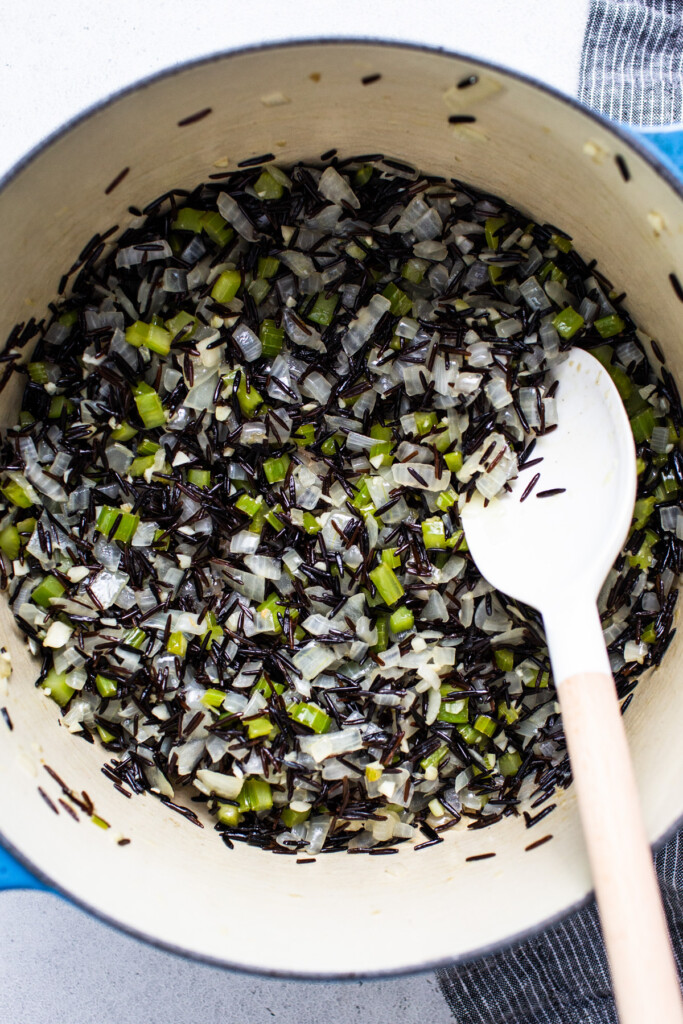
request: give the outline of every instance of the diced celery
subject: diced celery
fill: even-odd
[[[570,306],[568,306],[557,314],[552,321],[553,325],[560,335],[565,339],[571,339],[584,324],[584,320],[582,316]]]
[[[100,532],[108,538],[118,519],[119,521],[112,539],[128,543],[134,535],[140,521],[140,517],[113,507],[104,505],[101,510],[97,520],[96,527]]]
[[[161,355],[165,355],[169,353],[173,336],[168,330],[153,323],[146,323],[142,321],[137,321],[126,329],[125,336],[127,342],[136,348],[144,345],[149,349]]]
[[[420,761],[420,766],[423,771],[425,771],[430,767],[437,767],[447,756],[449,752],[449,747],[443,744],[430,754]]]
[[[65,587],[61,584],[57,578],[51,575],[46,575],[33,591],[31,597],[34,603],[42,607],[49,608],[53,600],[61,597],[65,591]]]
[[[188,644],[187,639],[182,631],[175,631],[170,633],[166,646],[169,653],[184,658],[186,653]]]
[[[288,715],[294,720],[301,724],[306,726],[316,733],[324,733],[330,730],[332,723],[332,718],[320,708],[316,705],[312,703],[301,702],[290,706],[288,709]]]
[[[263,780],[255,778],[245,780],[238,798],[239,806],[239,810],[243,813],[250,811],[256,812],[270,809],[273,805],[271,789],[270,784]]]
[[[219,803],[216,812],[217,820],[222,824],[231,827],[236,827],[242,819],[242,815],[238,807],[227,803]]]
[[[18,557],[20,549],[20,537],[18,529],[15,525],[10,524],[0,531],[0,549],[11,561]]]
[[[112,430],[110,436],[111,440],[124,443],[134,437],[138,432],[137,428],[127,423],[123,423]]]
[[[405,592],[403,587],[393,570],[389,565],[383,562],[370,572],[369,575],[379,595],[388,606],[392,606],[404,596]]]
[[[401,272],[403,278],[413,283],[417,284],[421,282],[425,273],[427,265],[423,260],[415,258],[410,258],[403,265]]]
[[[153,467],[155,459],[153,455],[133,459],[128,469],[128,474],[133,478],[141,477],[145,472]]]
[[[394,316],[404,316],[412,310],[412,301],[405,292],[398,288],[394,283],[391,282],[386,285],[383,292],[383,296],[391,302],[390,311]]]
[[[145,426],[150,429],[164,424],[166,420],[166,414],[161,401],[157,393],[148,385],[144,382],[139,382],[134,389],[134,399],[139,414]]]
[[[506,217],[488,217],[485,223],[485,240],[488,247],[493,250],[497,250],[499,242],[498,237],[498,233],[502,227],[506,224]]]
[[[63,395],[54,395],[51,400],[48,413],[48,419],[59,419],[61,416],[64,409],[66,409],[67,414],[71,413],[74,407],[72,402]]]
[[[636,554],[628,556],[629,565],[633,568],[639,568],[642,570],[647,570],[653,562],[652,546],[657,543],[660,538],[652,531],[647,529],[643,540],[641,546]]]
[[[28,508],[32,506],[33,502],[22,486],[16,480],[11,480],[1,486],[2,491],[8,500],[13,504],[21,508]]]
[[[466,697],[457,699],[446,699],[455,689],[451,684],[447,683],[440,687],[442,702],[439,712],[437,716],[437,720],[447,722],[453,724],[464,724],[468,722],[468,708],[469,698]]]
[[[372,176],[374,169],[371,164],[364,164],[354,173],[354,185],[357,187],[363,187],[369,181]]]
[[[307,315],[308,319],[323,326],[329,326],[332,322],[339,299],[339,295],[332,295],[326,298],[325,293],[321,292],[318,295],[312,309]]]
[[[97,674],[95,680],[95,685],[101,697],[105,699],[115,697],[117,692],[117,684],[115,680],[109,677]]]
[[[393,633],[396,634],[412,629],[414,625],[414,613],[403,604],[393,611],[390,617],[390,628]]]
[[[258,717],[250,720],[247,724],[248,738],[251,740],[266,736],[270,736],[274,728],[274,724],[267,715],[262,715]]]
[[[427,412],[415,412],[415,418],[417,430],[420,435],[426,435],[433,429],[437,422],[437,413],[433,411]]]
[[[133,647],[137,649],[140,648],[147,638],[146,632],[138,627],[133,627],[125,633],[122,641],[125,645]]]
[[[502,776],[509,777],[515,775],[519,769],[522,763],[521,755],[516,751],[507,751],[498,758],[498,770]]]
[[[634,507],[634,525],[636,529],[641,529],[645,526],[651,515],[655,507],[656,499],[654,495],[637,500]]]
[[[49,377],[47,370],[47,364],[43,362],[31,362],[27,364],[27,368],[30,380],[34,383],[43,384],[48,383]]]
[[[262,346],[262,354],[267,357],[274,356],[281,352],[283,346],[284,334],[284,329],[277,327],[272,319],[264,319],[261,324],[259,334]]]
[[[511,705],[509,707],[504,699],[498,702],[497,709],[498,717],[503,720],[506,724],[511,725],[515,723],[519,718],[519,711]]]
[[[202,229],[202,220],[206,211],[194,209],[189,207],[185,207],[177,211],[176,217],[171,225],[172,230],[187,231],[199,234]]]
[[[239,370],[240,378],[236,393],[239,405],[242,412],[245,416],[252,416],[256,410],[263,402],[262,396],[251,383],[247,389],[247,378],[244,370]],[[234,383],[238,371],[234,370],[223,377],[223,382],[226,387],[232,386],[234,392]]]
[[[188,482],[200,488],[204,488],[209,487],[211,480],[211,474],[210,470],[206,470],[195,468],[188,470]]]
[[[314,424],[301,424],[296,430],[292,436],[292,439],[301,447],[305,447],[314,443],[315,439],[315,428]]]
[[[489,737],[492,737],[498,727],[495,720],[485,715],[479,715],[474,722],[474,726],[475,730]]]
[[[381,550],[381,560],[393,569],[400,568],[401,564],[401,559],[396,553],[397,549],[393,547]]]
[[[193,316],[185,311],[180,311],[173,317],[165,321],[165,327],[171,334],[174,339],[182,330],[183,334],[183,338],[192,338],[196,330],[199,325],[199,321]]]
[[[457,495],[450,487],[447,490],[440,492],[436,500],[436,505],[441,511],[445,512],[457,503]]]
[[[301,824],[307,820],[310,815],[310,810],[300,811],[295,811],[290,808],[292,807],[284,807],[279,818],[285,826],[290,829],[296,825]]]
[[[494,655],[495,662],[497,666],[501,671],[506,672],[512,671],[514,667],[514,654],[512,650],[504,648],[499,648],[495,650]]]
[[[211,297],[221,304],[226,304],[234,299],[242,283],[242,276],[239,270],[227,270],[221,273],[214,283],[211,292]]]
[[[280,199],[283,194],[283,185],[278,181],[265,169],[260,175],[254,185],[254,190],[261,200],[273,200]]]
[[[264,473],[269,484],[273,484],[284,481],[291,460],[286,454],[279,457],[267,459],[263,462],[263,467]]]
[[[257,274],[258,278],[269,279],[275,275],[280,265],[280,260],[274,257],[258,257]]]
[[[217,643],[221,641],[224,635],[224,631],[222,627],[217,624],[216,618],[214,613],[210,611],[206,614],[204,621],[208,627],[201,636],[202,645],[205,650],[211,650],[213,643]]]
[[[273,683],[264,676],[261,676],[253,688],[252,693],[256,691],[262,692],[267,700],[271,699],[273,692],[279,694],[283,693],[286,688],[283,684],[277,683]]]
[[[446,547],[445,527],[442,519],[438,517],[433,517],[423,521],[421,525],[424,545],[428,549],[434,548],[445,549]]]
[[[621,317],[616,314],[611,314],[598,319],[594,321],[594,326],[603,339],[607,339],[619,334],[625,329],[625,323]]]
[[[630,422],[635,442],[638,444],[650,439],[656,424],[654,412],[650,406],[648,406],[631,418]]]
[[[202,703],[211,708],[220,708],[226,695],[225,692],[215,688],[208,688],[204,693],[200,699]]]
[[[656,642],[657,638],[654,621],[647,625],[647,627],[641,631],[641,642],[652,644]]]
[[[312,535],[316,534],[322,530],[322,525],[313,513],[305,511],[303,517],[303,528],[306,533]]]
[[[233,229],[229,226],[227,221],[216,211],[206,211],[202,218],[202,225],[203,229],[212,241],[222,248],[226,246],[232,239],[234,235]]]
[[[114,734],[105,728],[100,724],[96,722],[96,728],[101,741],[105,744],[113,742],[116,738]]]
[[[40,684],[41,688],[61,707],[64,707],[72,697],[75,691],[67,682],[67,673],[57,673],[53,667],[48,672],[45,678]]]

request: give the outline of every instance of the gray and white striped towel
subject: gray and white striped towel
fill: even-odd
[[[458,1024],[618,1024],[596,907],[594,901],[547,931],[500,953],[464,965],[437,972],[440,986]],[[632,126],[654,127],[683,121],[683,0],[592,0],[580,66],[579,99],[606,117]],[[683,975],[683,830],[656,855],[656,864],[679,970]]]

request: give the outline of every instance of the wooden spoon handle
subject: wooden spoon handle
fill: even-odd
[[[600,673],[580,673],[566,679],[557,687],[583,828],[611,971],[613,987],[621,1024],[683,1024],[683,1003],[650,848],[645,831],[623,723],[612,676]]]

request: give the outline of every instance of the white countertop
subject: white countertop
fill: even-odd
[[[253,0],[239,6],[226,0],[205,0],[193,9],[180,0],[61,0],[25,0],[20,4],[4,3],[0,18],[0,176],[47,135],[87,107],[140,78],[184,60],[261,41],[330,36],[370,37],[408,40],[459,51],[513,67],[571,94],[575,94],[588,0],[572,0],[550,5],[544,0],[421,0],[347,0],[340,5],[302,0]],[[445,1024],[453,1019],[431,974],[378,982],[317,983],[289,982],[246,976],[186,961],[118,933],[53,896],[28,892],[0,893],[0,1020],[34,1024],[263,1024],[274,1020],[286,1024],[397,1024]]]

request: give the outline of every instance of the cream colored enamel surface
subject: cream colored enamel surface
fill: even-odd
[[[448,91],[473,68],[470,62],[405,48],[328,43],[241,54],[180,72],[120,99],[59,138],[19,173],[0,194],[0,334],[43,309],[54,296],[57,280],[95,230],[128,223],[127,205],[143,205],[170,186],[189,187],[239,160],[272,151],[282,163],[315,158],[334,145],[342,155],[381,151],[435,173],[467,179],[572,232],[580,252],[598,257],[602,270],[627,291],[635,318],[658,339],[675,374],[683,360],[677,332],[682,312],[666,276],[683,262],[682,202],[642,159],[587,117],[542,92],[499,73],[482,71],[482,85],[468,90],[469,103]],[[37,867],[98,912],[155,940],[207,957],[256,969],[313,974],[367,973],[398,970],[462,956],[534,927],[586,896],[590,886],[572,793],[560,795],[556,812],[530,832],[512,818],[487,831],[451,830],[442,845],[417,853],[404,846],[396,857],[324,856],[307,866],[242,847],[227,851],[209,825],[200,831],[149,796],[127,800],[100,774],[101,752],[59,728],[57,709],[31,686],[35,672],[4,603],[0,607],[0,638],[13,649],[14,671],[6,701],[15,729],[0,736],[0,832]],[[680,651],[675,642],[661,671],[640,685],[626,719],[651,839],[661,836],[682,815],[683,697],[676,680]],[[73,789],[85,789],[112,830],[54,815],[36,791],[39,784],[55,799],[59,791],[40,763],[48,762]],[[447,124],[454,102],[477,117],[475,125],[458,128]],[[215,112],[195,125],[177,129],[177,121],[209,105]],[[5,392],[2,419],[8,423],[16,413],[18,393]],[[633,177],[625,185],[611,157],[624,153]],[[109,197],[103,190],[126,165],[131,171]],[[550,832],[554,840],[526,853],[524,846]],[[666,226],[657,236],[647,215],[654,209]],[[467,864],[465,857],[492,851],[496,857]],[[112,833],[131,838],[130,846],[117,847]],[[382,74],[374,85],[361,86],[362,76]]]

